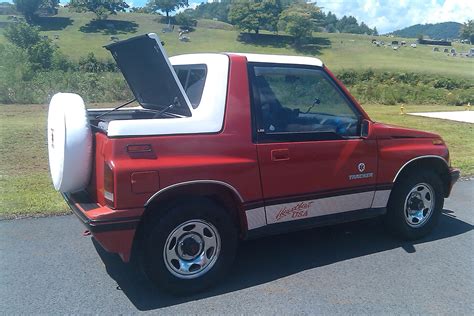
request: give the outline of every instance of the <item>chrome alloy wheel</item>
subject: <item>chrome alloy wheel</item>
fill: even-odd
[[[220,236],[215,226],[208,222],[202,220],[194,219],[181,224],[170,233],[165,243],[163,255],[164,261],[167,268],[173,275],[181,279],[191,279],[196,278],[206,273],[213,267],[217,260],[220,252],[221,240]]]
[[[413,187],[406,197],[404,207],[404,211],[405,219],[408,225],[412,227],[417,228],[422,226],[428,221],[432,214],[435,206],[435,196],[433,188],[429,184],[425,183],[419,183]]]

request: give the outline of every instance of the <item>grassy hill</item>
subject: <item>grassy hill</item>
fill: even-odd
[[[457,22],[442,22],[444,23],[428,24],[418,24],[407,27],[397,31],[393,32],[394,35],[403,37],[412,38],[416,38],[419,34],[430,37],[432,39],[444,40],[447,39],[454,39],[459,38],[459,35],[462,24]]]
[[[465,89],[452,89],[447,86],[474,81],[474,59],[449,57],[445,53],[433,52],[430,46],[402,47],[397,51],[387,47],[377,47],[371,43],[373,37],[361,35],[316,33],[312,44],[296,49],[288,43],[288,37],[273,38],[268,35],[266,40],[252,43],[239,40],[239,33],[229,24],[208,20],[200,20],[196,31],[189,34],[191,41],[187,43],[179,42],[177,29],[172,33],[161,33],[165,25],[155,22],[155,15],[126,13],[114,16],[104,24],[93,22],[93,14],[79,14],[61,10],[58,16],[43,18],[41,22],[42,35],[47,35],[69,57],[76,60],[90,52],[102,58],[111,58],[102,46],[110,42],[113,35],[120,39],[155,31],[166,43],[165,47],[170,55],[195,52],[219,52],[226,51],[319,56],[332,70],[341,71],[338,75],[343,76],[342,70],[361,70],[349,78],[354,81],[349,87],[359,100],[364,100],[364,107],[374,119],[409,127],[423,129],[441,134],[450,147],[453,165],[461,168],[464,175],[474,175],[474,128],[472,124],[452,122],[427,118],[399,115],[399,107],[376,104],[381,96],[386,99],[392,94],[394,99],[414,94],[421,96],[420,102],[426,99],[422,95],[439,96],[439,100],[429,98],[430,102],[408,104],[403,100],[393,99],[397,103],[403,102],[408,112],[463,110],[462,107],[447,106],[448,96],[455,97],[462,92],[473,96],[472,87]],[[47,105],[0,105],[0,219],[23,216],[59,214],[67,212],[67,207],[58,193],[53,190],[47,167],[46,128]],[[119,73],[101,73],[97,74],[77,72],[66,77],[67,88],[84,96],[83,92],[77,91],[81,86],[97,94],[125,89],[115,83],[124,81]],[[45,74],[38,73],[37,80],[24,82],[13,92],[35,91],[43,103],[58,87],[49,83],[55,83],[65,76],[65,72],[53,72]],[[395,72],[389,75],[380,73],[368,82],[362,78],[369,73],[368,69]],[[0,44],[6,40],[1,34],[1,28],[12,22],[0,14]],[[388,43],[398,38],[376,37]],[[454,47],[459,51],[467,51],[468,45]],[[9,77],[4,80],[11,87],[13,79]],[[100,105],[104,107],[118,105],[114,102]],[[17,71],[18,65],[9,63]],[[98,88],[98,83],[107,85]],[[77,84],[71,89],[71,82]],[[403,74],[410,72],[423,74]],[[440,76],[452,77],[447,79]]]
[[[42,18],[41,24],[42,33],[52,39],[66,55],[76,59],[91,52],[102,58],[108,58],[109,54],[102,46],[111,42],[111,35],[123,39],[136,35],[155,31],[166,43],[165,48],[169,55],[197,52],[221,52],[226,51],[300,55],[307,55],[319,57],[331,70],[356,69],[354,70],[369,69],[400,72],[412,72],[434,74],[462,78],[473,78],[474,59],[451,57],[439,52],[433,52],[432,47],[419,45],[417,48],[403,47],[396,51],[388,47],[376,47],[370,42],[373,37],[364,35],[319,33],[314,34],[315,39],[314,44],[296,50],[291,44],[287,44],[277,41],[267,41],[263,43],[248,43],[238,40],[239,31],[233,30],[230,25],[220,22],[208,20],[199,21],[198,26],[195,31],[188,35],[192,41],[185,43],[179,41],[177,27],[173,33],[161,33],[165,25],[156,22],[156,15],[133,13],[121,13],[112,17],[104,24],[99,24],[93,21],[94,15],[89,13],[85,14],[72,13],[63,8],[57,16]],[[455,43],[457,51],[467,51],[469,46]],[[376,39],[388,42],[398,39],[380,36]],[[6,16],[0,16],[0,26],[4,26],[8,21]],[[0,44],[6,40],[0,35]]]

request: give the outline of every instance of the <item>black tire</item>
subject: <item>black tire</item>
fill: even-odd
[[[402,176],[395,185],[388,203],[387,213],[385,217],[385,223],[392,232],[399,237],[406,240],[415,240],[423,237],[429,234],[437,224],[444,204],[443,186],[441,180],[437,174],[433,172],[425,170],[414,170]],[[430,211],[422,211],[418,217],[414,216],[414,219],[409,219],[410,209],[406,209],[406,205],[416,205],[417,201],[416,191],[412,194],[413,190],[420,192],[431,200],[434,198],[434,205]],[[412,208],[422,210],[425,206],[417,207]],[[413,204],[410,204],[410,197],[412,197]],[[427,216],[421,215],[426,213]]]
[[[186,295],[196,293],[212,286],[227,273],[235,257],[238,240],[236,225],[227,211],[209,199],[196,199],[185,203],[181,203],[169,207],[157,216],[147,230],[145,237],[142,261],[143,270],[151,281],[164,290],[179,295]],[[170,239],[185,240],[187,235],[180,230],[184,239],[173,237],[176,233],[176,229],[184,224],[198,219],[205,225],[214,228],[220,238],[220,249],[216,252],[211,251],[216,257],[212,266],[201,275],[187,278],[174,270],[166,256],[165,245],[171,246],[172,242],[166,242]],[[201,246],[197,252],[207,256],[205,246]],[[178,247],[177,242],[172,251],[177,253],[185,247]],[[180,268],[182,261],[176,260],[172,262]],[[201,245],[205,244],[203,236]],[[179,260],[183,259],[178,256]]]

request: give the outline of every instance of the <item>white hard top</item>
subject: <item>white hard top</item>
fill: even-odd
[[[163,119],[119,120],[109,122],[107,132],[108,136],[135,136],[158,135],[183,134],[212,133],[219,132],[223,125],[227,92],[227,82],[229,67],[229,57],[223,54],[190,54],[176,56],[169,58],[171,65],[181,65],[204,64],[207,66],[207,75],[200,104],[196,109],[191,109],[192,117],[172,118]]]
[[[245,56],[249,62],[273,63],[282,64],[310,65],[315,66],[322,67],[323,65],[322,61],[316,58],[311,57],[299,56],[277,55],[263,54],[241,53],[227,53],[231,55],[236,55]]]
[[[255,62],[285,64],[308,65],[322,67],[323,63],[319,59],[310,57],[275,55],[231,53],[222,54],[214,53],[208,54],[189,54],[176,56],[169,58],[170,64],[175,65],[204,64],[207,66],[207,76],[200,104],[196,109],[191,109],[192,117],[159,119],[125,120],[109,121],[107,134],[110,136],[136,136],[181,134],[214,133],[219,132],[223,125],[227,92],[227,83],[229,67],[229,59],[228,55],[236,55],[245,56],[249,62]]]

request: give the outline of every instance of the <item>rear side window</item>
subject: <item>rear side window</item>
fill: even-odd
[[[195,109],[199,106],[202,96],[207,74],[207,66],[204,64],[197,64],[193,65],[177,65],[173,66],[174,69],[192,105],[193,109]]]

